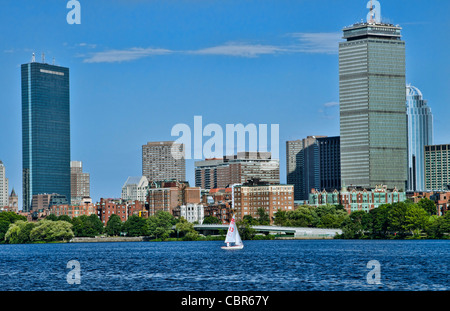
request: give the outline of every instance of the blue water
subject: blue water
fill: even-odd
[[[227,291],[237,290],[268,291],[431,291],[450,290],[450,241],[370,241],[328,240],[276,240],[272,241],[244,241],[245,246],[243,250],[226,251],[219,248],[224,244],[219,241],[189,242],[139,242],[0,245],[0,289],[4,291],[19,290],[58,291],[62,290],[103,291],[139,291],[143,290],[174,291],[200,290]],[[80,264],[81,284],[68,284],[66,277],[71,270],[66,267],[69,260],[77,260]],[[380,262],[380,284],[367,284],[367,274],[372,270],[366,266],[371,259]]]

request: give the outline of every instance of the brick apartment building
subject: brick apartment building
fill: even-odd
[[[263,208],[269,216],[271,222],[273,221],[274,215],[277,211],[281,210],[283,211],[294,210],[294,185],[273,185],[254,179],[255,180],[250,180],[242,185],[233,186],[233,209],[235,210],[237,219],[243,219],[244,216],[249,215],[256,218],[258,217],[258,209]]]
[[[86,204],[76,205],[54,205],[49,207],[49,214],[53,214],[56,216],[66,215],[72,218],[74,217],[78,217],[84,215],[88,216],[92,214],[97,214],[97,210],[96,206],[92,203],[84,203]]]
[[[189,184],[185,182],[180,182],[176,180],[172,180],[170,181],[164,181],[156,183],[151,183],[147,196],[147,203],[150,216],[154,215],[158,211],[165,211],[174,214],[175,207],[176,208],[183,205],[192,204],[197,204],[201,203],[201,187],[189,187]]]
[[[106,199],[102,198],[96,206],[96,210],[97,214],[104,225],[106,225],[110,219],[111,215],[115,214],[119,216],[123,223],[132,215],[137,215],[141,217],[148,218],[148,212],[145,206],[145,204],[137,200],[135,201],[124,201],[120,199]]]
[[[408,193],[407,195],[408,199],[411,199],[414,203],[418,203],[422,198],[426,198],[431,200],[432,201],[436,204],[436,214],[440,216],[444,215],[448,210],[450,206],[450,191],[440,191],[432,192],[434,191],[431,191],[427,192],[418,192]]]

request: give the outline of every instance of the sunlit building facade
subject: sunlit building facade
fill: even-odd
[[[431,112],[431,108],[427,105],[427,101],[423,99],[423,95],[419,89],[413,86],[407,85],[406,90],[407,98],[408,134],[408,180],[407,191],[421,191],[425,190],[424,150],[424,146],[433,144],[433,117]]]
[[[405,42],[401,40],[401,27],[372,21],[352,25],[343,29],[343,37],[345,41],[339,43],[340,134],[341,154],[341,182],[342,186],[376,187],[376,185],[386,185],[390,190],[395,188],[405,190],[407,178],[407,128],[405,83]]]

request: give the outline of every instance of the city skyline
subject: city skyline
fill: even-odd
[[[20,65],[29,61],[34,51],[38,61],[43,51],[48,63],[53,62],[71,69],[71,159],[81,160],[91,175],[91,194],[95,202],[101,197],[120,197],[121,187],[128,176],[138,176],[141,170],[140,147],[148,141],[173,140],[169,130],[177,123],[190,123],[194,115],[202,115],[207,123],[217,123],[223,126],[228,123],[280,124],[280,182],[286,182],[284,142],[314,135],[339,136],[337,50],[342,28],[366,18],[366,1],[289,1],[247,2],[231,1],[226,4],[216,1],[178,1],[169,4],[159,0],[151,3],[115,1],[81,2],[83,15],[81,25],[68,25],[64,19],[68,11],[60,1],[50,1],[44,5],[36,3],[24,5],[24,1],[5,1],[0,14],[2,26],[8,29],[20,15],[22,23],[3,36],[0,44],[1,62],[4,71],[0,77],[3,107],[0,122],[2,137],[0,144],[0,158],[6,165],[10,188],[15,188],[21,198],[21,174]],[[445,86],[449,84],[449,65],[443,61],[449,42],[445,29],[448,24],[443,13],[449,5],[446,1],[437,1],[424,7],[414,0],[407,8],[401,1],[381,1],[382,16],[401,26],[406,46],[406,80],[424,92],[435,116],[435,145],[450,142],[449,125],[445,124],[445,106],[448,101]],[[186,161],[187,180],[194,185],[194,161]],[[99,20],[95,16],[109,16]],[[118,25],[128,25],[122,30]]]

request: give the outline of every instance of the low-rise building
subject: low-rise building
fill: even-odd
[[[169,180],[171,181],[154,182],[150,183],[150,187],[147,194],[147,202],[149,213],[151,216],[160,211],[165,211],[174,215],[178,212],[174,209],[181,206],[181,205],[194,204],[201,204],[201,187],[190,187],[187,182],[180,182],[176,180]]]
[[[418,203],[421,199],[426,198],[432,201],[436,204],[436,215],[442,216],[447,212],[450,206],[450,191],[425,191],[421,192],[412,192],[407,194],[407,198],[411,200],[415,203]]]
[[[231,199],[230,201],[226,201],[218,203],[214,203],[208,204],[204,206],[204,216],[205,218],[211,216],[216,218],[220,220],[222,224],[229,224],[232,218],[233,212],[232,203]]]
[[[188,204],[180,206],[180,217],[184,217],[188,222],[202,224],[204,219],[204,208],[202,204],[190,203],[188,203]]]
[[[140,176],[136,177],[128,177],[127,181],[124,184],[122,188],[122,193],[121,198],[126,201],[130,200],[131,201],[136,201],[145,202],[148,190],[149,184],[148,180],[146,176]]]
[[[124,201],[120,199],[109,199],[101,198],[100,201],[96,205],[96,210],[97,214],[104,225],[106,225],[113,214],[117,214],[124,223],[132,215],[136,215],[141,217],[148,218],[148,211],[145,206],[145,204],[137,200],[133,201]]]
[[[85,203],[87,204],[75,205],[54,205],[49,207],[49,214],[53,214],[56,216],[66,215],[72,218],[77,217],[84,215],[89,216],[92,214],[97,214],[97,210],[95,205],[92,203]]]
[[[308,204],[312,206],[318,206],[327,204],[338,205],[342,205],[348,213],[355,211],[362,210],[368,212],[372,209],[376,208],[383,204],[392,204],[398,202],[402,202],[406,200],[406,193],[395,188],[390,190],[385,186],[378,186],[372,189],[358,188],[349,188],[343,187],[339,193],[335,189],[331,194],[324,190],[320,192],[315,189],[311,191]]]

